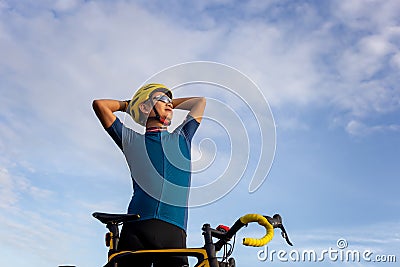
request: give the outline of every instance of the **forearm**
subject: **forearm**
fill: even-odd
[[[113,113],[119,111],[126,111],[128,104],[126,101],[113,100],[109,99],[102,99],[98,100],[94,100],[92,105],[95,112],[97,116],[105,129],[111,126],[114,121],[115,121],[116,117]]]
[[[197,105],[202,101],[203,97],[188,97],[186,98],[179,98],[173,99],[173,107],[177,109],[188,110],[190,111],[193,107]]]
[[[109,99],[100,99],[98,100],[94,100],[93,103],[93,108],[95,111],[100,109],[104,109],[108,110],[113,113],[113,112],[120,111],[125,111],[127,107],[127,103],[126,101],[122,101]]]
[[[206,99],[203,97],[191,97],[187,98],[181,98],[173,99],[173,107],[179,109],[186,110],[190,110],[189,114],[199,122],[201,121],[204,111],[206,104]]]

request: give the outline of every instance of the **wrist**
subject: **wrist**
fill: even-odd
[[[125,104],[125,106],[123,110],[121,111],[128,113],[130,112],[128,110],[129,104],[131,100],[125,100],[123,101]]]
[[[129,104],[128,100],[122,100],[118,101],[119,103],[119,107],[118,111],[125,112],[126,112],[129,105]]]

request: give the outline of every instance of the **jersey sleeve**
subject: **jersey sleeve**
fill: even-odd
[[[119,119],[118,116],[111,126],[105,129],[107,132],[112,138],[121,150],[122,150],[122,129],[123,125]]]
[[[192,116],[188,115],[182,124],[179,126],[177,128],[174,132],[177,132],[182,134],[189,143],[193,140],[192,139],[200,124],[200,123],[195,120]]]

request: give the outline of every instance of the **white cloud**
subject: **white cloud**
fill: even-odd
[[[367,125],[359,121],[353,120],[352,120],[347,124],[346,129],[346,131],[350,134],[356,136],[366,136],[374,133],[385,132],[399,132],[400,130],[400,125],[396,124],[382,125]]]
[[[80,4],[82,3],[82,0],[58,0],[53,3],[54,2],[50,2],[55,5],[54,6],[55,10],[59,12],[63,12],[70,11],[75,8]]]
[[[24,168],[14,168],[10,170],[0,167],[0,217],[1,225],[0,234],[7,243],[0,246],[3,251],[24,251],[27,255],[17,261],[21,267],[38,259],[46,266],[56,266],[67,262],[80,263],[86,265],[91,262],[94,266],[102,260],[101,255],[96,259],[87,259],[84,254],[93,245],[93,240],[98,240],[99,248],[103,247],[102,232],[96,232],[99,228],[103,230],[101,223],[97,225],[95,219],[90,217],[91,212],[100,209],[117,212],[118,210],[122,213],[122,209],[117,209],[117,206],[122,207],[117,198],[113,201],[105,200],[94,203],[87,202],[82,199],[74,199],[68,191],[53,187],[57,192],[42,188],[33,181],[21,175],[14,174]],[[13,261],[11,253],[3,256],[4,263]],[[81,250],[76,251],[76,243],[82,244]],[[52,253],[48,252],[53,249]]]
[[[277,129],[280,130],[291,130],[302,131],[306,131],[310,129],[310,126],[303,122],[298,118],[290,117],[281,117],[278,119],[279,123],[277,126]]]
[[[3,209],[9,208],[9,207],[14,205],[17,201],[18,197],[15,191],[14,184],[7,170],[3,168],[0,168],[0,207]]]
[[[328,17],[311,31],[290,25],[285,21],[273,23],[261,20],[258,16],[246,21],[234,16],[229,19],[238,22],[233,29],[223,22],[205,31],[188,29],[178,25],[166,14],[157,17],[157,13],[134,4],[118,2],[113,8],[113,14],[106,11],[109,5],[101,2],[80,3],[72,0],[69,5],[59,9],[75,10],[73,14],[53,18],[43,11],[34,20],[16,16],[8,18],[8,23],[18,28],[26,28],[24,38],[28,41],[23,43],[16,40],[22,36],[18,31],[14,32],[5,27],[3,34],[7,37],[1,48],[10,52],[2,61],[8,71],[25,75],[9,79],[26,90],[26,97],[47,103],[45,107],[33,106],[34,113],[46,116],[48,120],[58,120],[60,125],[72,126],[68,119],[85,116],[90,121],[92,114],[88,116],[90,101],[97,96],[129,98],[139,84],[150,74],[172,64],[195,59],[202,59],[201,55],[210,55],[241,70],[255,80],[274,107],[290,104],[319,107],[324,103],[329,103],[339,110],[352,113],[357,116],[375,112],[385,112],[374,107],[386,106],[390,96],[381,98],[369,97],[369,92],[397,85],[391,73],[376,80],[378,88],[363,89],[365,80],[382,70],[389,54],[396,52],[396,42],[398,35],[394,22],[395,1],[363,3],[359,1],[347,1],[332,10],[334,17]],[[372,33],[353,37],[353,40],[337,39],[333,32],[339,25],[348,31],[354,28],[353,17],[364,19],[369,23],[357,25],[357,29],[371,29]],[[321,20],[315,7],[303,3],[295,10],[300,13],[307,9],[308,26]],[[383,20],[371,8],[382,10],[388,17]],[[325,64],[320,62],[326,54],[338,53],[336,57],[331,56]],[[250,14],[255,10],[252,2],[243,9]],[[20,102],[31,108],[30,103],[21,95]],[[338,71],[339,77],[329,72],[332,67]],[[397,58],[394,53],[391,62],[396,67]],[[200,13],[201,17],[215,18],[210,14]],[[206,6],[225,3],[207,2]],[[356,95],[359,101],[347,101]],[[78,108],[68,108],[73,102]],[[200,11],[204,9],[203,5],[196,8]],[[9,97],[14,97],[15,93],[9,92]],[[256,7],[260,10],[269,11],[262,7]],[[267,6],[274,3],[268,1]]]
[[[345,238],[347,241],[350,249],[369,249],[375,252],[381,252],[383,251],[389,254],[397,252],[394,248],[398,248],[398,244],[400,241],[398,237],[395,233],[399,233],[398,223],[394,221],[383,222],[377,221],[357,227],[351,226],[346,228],[342,227],[338,227],[326,229],[318,229],[310,230],[303,234],[299,233],[292,234],[292,238],[298,240],[302,240],[302,244],[299,244],[300,248],[308,248],[313,247],[313,243],[320,246],[324,244],[326,246],[328,241],[331,246],[336,248],[336,241],[341,238]],[[392,229],[389,232],[385,229]]]
[[[0,167],[0,207],[6,210],[10,210],[14,209],[18,207],[18,201],[23,198],[28,199],[31,201],[40,200],[44,200],[49,199],[54,196],[52,191],[44,189],[32,184],[32,182],[23,176],[16,174],[10,173],[9,170],[3,167]]]

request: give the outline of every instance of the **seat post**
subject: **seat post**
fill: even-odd
[[[109,230],[111,235],[110,238],[110,244],[109,249],[108,256],[110,256],[118,250],[119,236],[119,230],[118,223],[113,222],[109,222],[106,226]]]

